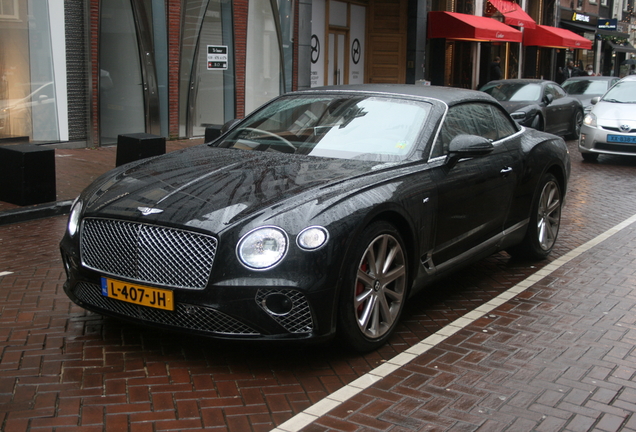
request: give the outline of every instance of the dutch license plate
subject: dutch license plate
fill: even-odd
[[[173,291],[124,282],[113,279],[102,277],[101,279],[102,295],[114,299],[148,307],[173,311],[174,309]]]
[[[636,144],[636,136],[632,136],[612,135],[607,135],[607,142],[616,143],[629,143]]]

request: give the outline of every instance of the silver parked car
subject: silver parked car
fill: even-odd
[[[584,107],[585,114],[592,110],[591,99],[598,96],[602,96],[612,85],[619,81],[619,77],[609,76],[579,76],[577,77],[572,77],[563,82],[561,85],[568,94],[580,100]]]
[[[636,156],[636,74],[622,79],[611,88],[605,95],[592,99],[593,108],[585,117],[581,130],[579,141],[579,149],[585,161],[597,161],[599,154],[607,154]]]

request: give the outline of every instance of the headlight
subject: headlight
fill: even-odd
[[[77,232],[79,227],[80,218],[83,205],[81,199],[80,201],[78,197],[72,204],[68,222],[68,232],[72,238]]]
[[[326,229],[318,226],[309,227],[300,232],[297,238],[297,243],[300,248],[306,250],[315,250],[323,246],[327,242],[328,238],[328,233]]]
[[[517,121],[521,121],[525,119],[526,117],[526,112],[520,111],[515,111],[517,112],[513,112],[511,115],[512,118]]]
[[[584,124],[588,126],[596,127],[597,125],[597,117],[591,112],[587,114],[584,119]]]
[[[284,231],[276,227],[262,227],[251,231],[242,237],[237,246],[237,254],[240,261],[249,268],[257,270],[266,270],[278,264],[283,258],[287,251],[288,241],[287,236]]]

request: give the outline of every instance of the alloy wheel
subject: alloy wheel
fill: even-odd
[[[538,209],[537,228],[538,240],[540,247],[544,250],[550,250],[553,246],[556,240],[560,224],[561,206],[561,198],[558,185],[554,181],[550,181],[545,184],[541,193]]]
[[[405,255],[401,245],[396,238],[388,234],[382,234],[377,237],[368,245],[359,264],[356,277],[353,304],[355,317],[360,330],[366,337],[373,339],[381,337],[389,331],[399,316],[407,286]]]

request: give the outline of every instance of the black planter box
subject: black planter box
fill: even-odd
[[[118,135],[117,143],[116,166],[119,166],[129,162],[136,161],[145,158],[165,154],[166,150],[165,137],[155,135],[146,133],[135,133],[131,134],[126,134]]]
[[[16,145],[0,146],[0,201],[6,202],[22,206],[56,201],[55,153],[54,149],[32,144],[18,144]]]

